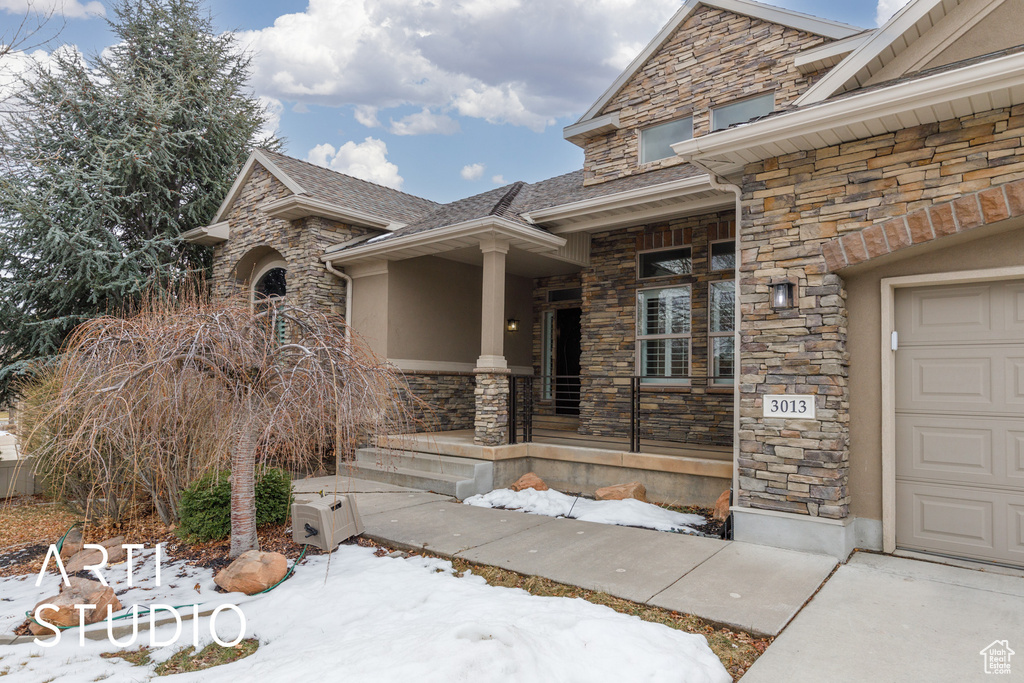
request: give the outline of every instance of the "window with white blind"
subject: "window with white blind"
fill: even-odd
[[[730,384],[734,383],[735,369],[735,281],[728,280],[709,283],[709,348],[710,354],[709,373],[714,384]]]
[[[637,344],[639,357],[638,361],[640,374],[644,382],[655,383],[684,383],[689,381],[691,348],[691,287],[687,285],[674,287],[638,290]]]

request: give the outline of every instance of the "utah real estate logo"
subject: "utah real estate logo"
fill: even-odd
[[[1007,640],[996,640],[986,647],[980,653],[984,658],[984,672],[987,674],[1011,674],[1011,669],[1010,658],[1016,653],[1010,648]]]

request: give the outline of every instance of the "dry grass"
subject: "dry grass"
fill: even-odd
[[[59,503],[49,503],[39,496],[10,498],[0,502],[0,551],[16,548],[24,545],[42,543],[55,543],[79,517],[70,509]]]
[[[697,617],[622,599],[604,593],[559,583],[538,576],[529,576],[492,566],[472,564],[462,559],[442,558],[451,560],[459,575],[469,572],[482,577],[492,586],[519,588],[538,596],[573,598],[580,598],[647,621],[662,624],[674,629],[705,636],[711,649],[720,659],[734,679],[739,679],[771,643],[772,639],[755,638],[748,634],[717,627]]]
[[[199,671],[240,660],[253,654],[259,647],[259,640],[250,638],[242,641],[234,647],[224,647],[214,643],[209,644],[196,654],[192,646],[185,647],[157,666],[155,672],[157,676],[167,676],[182,673]],[[146,646],[133,650],[126,650],[101,654],[103,658],[121,658],[136,666],[147,666],[152,662]]]

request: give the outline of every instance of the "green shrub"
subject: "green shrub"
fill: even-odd
[[[198,542],[225,538],[230,535],[230,472],[220,471],[211,473],[192,483],[182,493],[179,512],[181,522],[178,534],[185,539]],[[264,468],[258,470],[255,490],[256,502],[256,527],[268,524],[285,523],[290,513],[291,497],[291,482],[288,473],[278,468]]]

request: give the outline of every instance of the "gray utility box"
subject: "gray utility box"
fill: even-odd
[[[330,495],[308,503],[293,503],[291,510],[293,533],[293,541],[299,544],[308,544],[330,553],[343,541],[353,536],[361,534],[364,529],[357,507],[354,495]]]

